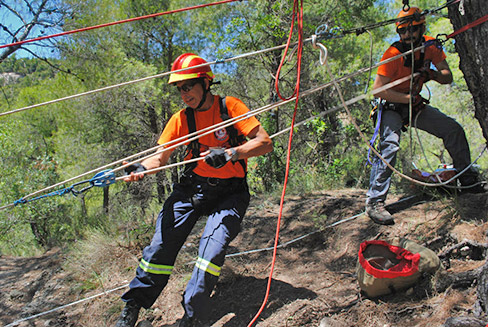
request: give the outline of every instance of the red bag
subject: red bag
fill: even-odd
[[[384,241],[376,240],[361,242],[358,257],[357,274],[360,287],[365,294],[370,297],[375,297],[388,294],[414,285],[421,275],[419,269],[420,253],[414,254],[407,250],[398,246],[394,246]]]

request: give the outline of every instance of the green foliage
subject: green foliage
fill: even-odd
[[[292,1],[258,0],[209,7],[72,35],[57,41],[59,58],[48,58],[52,66],[41,60],[11,57],[0,64],[0,72],[15,72],[22,77],[2,86],[1,112],[141,78],[168,71],[174,59],[183,52],[196,52],[210,61],[286,44],[291,25]],[[166,76],[39,108],[0,120],[0,205],[8,204],[30,193],[147,149],[153,147],[169,117],[183,106],[180,97],[167,84]],[[141,247],[148,242],[157,212],[177,172],[167,171],[145,179],[140,183],[114,183],[107,192],[94,188],[80,197],[53,197],[0,212],[0,252],[28,254],[56,245],[65,245],[71,241],[108,242],[112,236],[130,246]],[[366,101],[350,106],[352,118],[342,110],[336,89],[331,86],[301,98],[297,106],[296,123],[316,117],[294,129],[291,153],[289,193],[348,187],[367,187],[366,144],[351,123],[353,118],[367,137],[372,135],[373,127],[368,117],[370,106]],[[393,25],[357,35],[353,32],[343,37],[320,40],[328,48],[328,63],[334,76],[329,76],[325,67],[319,65],[319,53],[308,41],[304,44],[300,82],[301,93],[378,62],[383,52],[395,37]],[[222,85],[214,85],[215,93],[239,97],[253,110],[278,101],[274,78],[284,52],[280,49],[212,67]],[[314,0],[304,3],[304,37],[309,38],[322,25],[350,30],[397,16],[401,1],[346,0],[320,1]],[[199,1],[112,0],[63,0],[64,4],[72,8],[74,15],[63,27],[67,30],[201,4]],[[466,124],[469,138],[475,150],[483,143],[472,115],[472,101],[458,67],[458,59],[451,43],[447,43],[448,60],[456,81],[451,87],[432,86],[433,103]],[[249,160],[249,183],[253,194],[268,193],[278,196],[283,187],[289,132],[273,137],[274,149],[272,153]],[[257,117],[271,136],[290,126],[296,103],[292,102]],[[374,78],[374,70],[371,77],[365,72],[339,83],[346,100],[364,93]],[[286,58],[280,77],[279,88],[283,96],[291,95],[296,84],[296,57]],[[450,31],[449,21],[435,16],[429,17],[429,32],[433,35]],[[80,286],[88,289],[105,278],[103,270],[93,269],[85,273],[89,284]],[[434,143],[426,151],[428,160],[434,163],[443,155],[442,146]],[[413,161],[425,165],[414,145],[415,157],[402,150],[399,162]],[[424,0],[412,5],[430,8],[437,6],[433,0]],[[402,147],[408,149],[410,140],[404,136]],[[87,245],[79,253],[93,252]],[[333,113],[318,116],[334,108],[340,108]],[[295,28],[293,40],[297,39]]]

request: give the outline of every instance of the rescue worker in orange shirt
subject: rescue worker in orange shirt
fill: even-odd
[[[136,277],[130,282],[130,288],[121,298],[126,304],[115,327],[134,327],[141,307],[150,308],[168,282],[177,255],[198,219],[204,215],[208,216],[205,228],[200,240],[198,257],[190,280],[183,295],[184,316],[179,322],[179,327],[204,326],[210,309],[209,304],[210,295],[219,277],[229,243],[236,237],[240,230],[240,225],[249,204],[250,196],[246,179],[246,158],[262,155],[272,151],[272,142],[268,134],[255,117],[251,116],[246,119],[202,137],[190,143],[187,158],[203,157],[206,159],[187,165],[184,173],[165,202],[157,220],[155,232],[151,244],[144,249],[142,258],[136,272]],[[195,67],[207,62],[196,54],[186,53],[178,57],[173,64],[169,84],[175,85],[187,107],[172,116],[163,130],[158,143],[163,144],[218,123],[229,117],[238,117],[250,111],[239,99],[232,97],[221,98],[212,94],[210,88],[215,77],[209,66]],[[142,179],[145,171],[166,165],[172,152],[166,151],[128,167],[125,181],[130,182]],[[173,72],[185,68],[191,69],[178,72]]]
[[[428,101],[419,94],[424,83],[431,80],[441,84],[450,84],[453,80],[451,71],[446,60],[446,56],[439,44],[432,37],[424,35],[426,29],[425,24],[425,18],[418,7],[411,7],[410,10],[399,12],[396,31],[401,39],[389,47],[382,57],[382,61],[418,47],[425,45],[421,50],[415,51],[415,59],[413,63],[411,53],[385,64],[381,65],[378,69],[373,89],[377,89],[389,83],[412,74],[412,70],[420,75],[414,79],[412,91],[409,80],[389,89],[379,92],[378,96],[383,100],[380,121],[380,154],[388,163],[394,166],[396,161],[396,154],[399,149],[402,128],[408,124],[410,119],[410,100],[412,104],[412,125],[442,139],[445,147],[452,158],[454,167],[457,172],[462,172],[471,163],[469,146],[462,126],[453,119],[430,105]],[[395,224],[392,216],[385,208],[385,202],[390,185],[392,171],[380,158],[376,157],[371,170],[369,188],[367,193],[366,212],[375,223],[386,225]],[[480,180],[478,172],[472,167],[461,175],[459,179],[464,191],[476,193],[485,192],[485,186]],[[431,69],[432,64],[436,69]]]

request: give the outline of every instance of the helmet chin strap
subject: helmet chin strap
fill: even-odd
[[[205,83],[204,78],[201,78],[199,82],[202,87],[203,91],[202,99],[201,100],[197,107],[193,109],[198,111],[202,106],[205,102],[207,98],[207,94],[210,93],[210,82],[208,88],[205,87]]]

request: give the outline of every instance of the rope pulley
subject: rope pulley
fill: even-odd
[[[76,196],[87,191],[93,187],[105,187],[115,183],[116,180],[115,175],[111,169],[107,169],[100,172],[94,175],[91,179],[83,181],[73,184],[70,188],[72,194]],[[76,186],[88,183],[89,185],[79,190],[76,190],[75,187]]]

